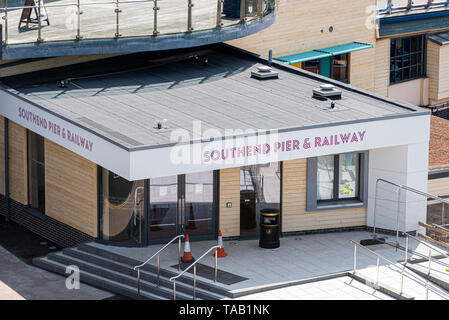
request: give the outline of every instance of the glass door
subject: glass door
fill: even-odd
[[[181,213],[178,207],[181,207],[179,202],[181,200],[178,187],[179,177],[177,176],[169,176],[171,177],[155,178],[149,180],[149,205],[148,209],[149,213],[149,237],[151,242],[157,242],[160,240],[170,239],[176,236],[179,232],[178,214]]]
[[[189,237],[194,240],[205,239],[213,239],[217,233],[216,228],[217,221],[216,216],[216,177],[213,171],[167,177],[150,179],[149,184],[149,238],[151,243],[165,242],[180,234],[189,234]]]
[[[183,183],[184,189],[182,193],[183,197],[184,211],[184,220],[185,232],[193,239],[212,239],[215,237],[217,225],[216,221],[216,203],[215,199],[216,195],[216,179],[213,171],[188,174],[183,176]]]

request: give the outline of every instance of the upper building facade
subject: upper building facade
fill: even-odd
[[[246,36],[264,29],[275,21],[277,13],[277,4],[275,0],[190,0],[180,1],[174,0],[154,1],[131,0],[127,1],[79,0],[75,1],[65,0],[54,2],[5,0],[0,8],[1,22],[1,36],[0,60],[22,59],[80,55],[101,55],[177,49],[217,43]]]
[[[442,108],[446,107],[449,100],[449,80],[446,71],[449,67],[449,59],[445,58],[449,53],[449,18],[448,2],[418,0],[413,2],[405,0],[374,0],[348,1],[343,5],[337,2],[304,0],[300,5],[295,0],[283,0],[279,7],[279,18],[273,26],[251,36],[229,42],[234,45],[265,56],[272,50],[274,58],[285,63],[366,89],[385,96],[410,102],[416,105]]]

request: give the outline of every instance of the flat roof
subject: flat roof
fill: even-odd
[[[327,78],[275,62],[271,65],[279,75],[279,79],[259,80],[251,77],[251,71],[264,64],[263,59],[223,45],[201,48],[198,54],[194,51],[163,58],[152,59],[150,54],[129,55],[112,58],[104,62],[87,63],[2,79],[3,89],[58,116],[111,141],[128,150],[174,145],[171,136],[174,129],[184,129],[193,135],[193,123],[200,119],[202,130],[217,129],[223,132],[227,129],[286,130],[335,125],[415,115],[427,111],[414,105],[382,97]],[[324,83],[332,83],[342,90],[342,99],[335,101],[337,108],[330,110],[330,101],[322,101],[312,97],[312,91]],[[59,88],[56,81],[71,78],[66,88]],[[163,130],[157,130],[157,122],[164,119]],[[207,56],[207,65],[202,58]]]

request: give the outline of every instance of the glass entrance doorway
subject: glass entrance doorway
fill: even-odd
[[[265,209],[280,209],[281,181],[281,163],[278,162],[263,164],[246,166],[240,167],[240,236],[250,238],[259,236],[260,228],[260,210]]]
[[[151,243],[164,242],[180,234],[187,233],[192,240],[207,239],[211,239],[215,238],[217,232],[216,183],[216,175],[213,171],[203,172],[167,177],[150,179],[149,184],[149,239]]]

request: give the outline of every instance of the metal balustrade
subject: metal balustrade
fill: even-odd
[[[389,14],[399,12],[407,12],[413,10],[426,9],[441,8],[445,8],[449,7],[449,1],[425,0],[378,0],[378,13],[381,15]]]
[[[356,274],[357,270],[357,247],[361,248],[365,250],[376,257],[377,261],[376,266],[376,285],[379,286],[380,270],[380,260],[386,261],[389,265],[390,269],[396,272],[400,273],[401,277],[399,291],[402,296],[404,292],[404,276],[412,280],[426,289],[426,301],[428,297],[429,290],[436,294],[442,297],[447,297],[447,292],[434,285],[429,282],[429,280],[425,281],[422,280],[414,273],[405,269],[405,264],[407,263],[407,259],[404,263],[403,267],[400,267],[394,262],[364,246],[352,240],[349,241],[354,245],[353,264],[353,274]],[[431,249],[429,252],[429,261],[432,261],[430,257],[431,253]],[[430,262],[429,263],[429,274],[430,272]]]
[[[442,209],[442,218],[444,222],[444,204],[449,204],[449,201],[431,194],[424,192],[408,186],[399,184],[389,181],[385,179],[379,178],[376,182],[374,210],[373,225],[373,233],[376,237],[376,231],[378,227],[377,223],[378,205],[378,200],[387,201],[391,201],[391,200],[379,198],[379,183],[382,183],[390,185],[394,187],[397,194],[396,231],[396,246],[399,246],[399,236],[400,232],[399,228],[400,220],[400,207],[401,191],[404,190],[420,196],[425,197],[425,199],[432,199],[437,201],[443,204]]]
[[[224,0],[97,0],[62,0],[55,3],[45,4],[45,8],[41,6],[41,0],[38,5],[28,6],[8,6],[8,0],[3,0],[3,5],[0,9],[3,22],[3,44],[39,43],[68,40],[103,39],[142,36],[156,36],[180,33],[188,33],[201,30],[217,29],[242,23],[255,19],[260,19],[274,11],[277,5],[277,0],[235,0],[240,2],[240,17],[232,17],[224,16],[223,12]],[[31,15],[35,14],[39,17],[32,27],[27,26],[16,29],[12,24],[19,23],[23,9],[31,9]],[[52,23],[48,25],[42,23],[42,18],[47,14]]]
[[[173,281],[173,300],[176,300],[176,280],[179,278],[189,270],[193,267],[193,299],[195,299],[196,295],[196,264],[212,251],[215,250],[215,259],[214,282],[217,282],[218,270],[218,249],[222,247],[220,245],[216,245],[207,250],[204,254],[190,265],[184,270],[176,276],[170,278],[170,281]]]
[[[176,240],[178,239],[178,270],[180,270],[181,256],[181,239],[185,237],[184,235],[178,235],[172,239],[143,263],[134,267],[133,269],[138,271],[137,272],[137,295],[140,295],[140,269],[150,262],[153,258],[157,256],[157,286],[161,285],[160,284],[160,256],[161,252],[165,250],[168,246]]]

